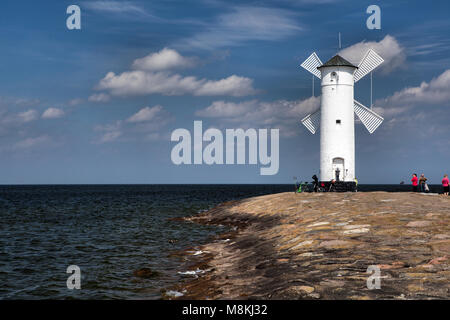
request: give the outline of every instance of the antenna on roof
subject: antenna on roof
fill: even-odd
[[[372,109],[373,103],[373,72],[371,72],[370,75],[370,109]]]
[[[341,44],[341,34],[339,31],[338,35],[339,49],[340,51],[342,47]]]

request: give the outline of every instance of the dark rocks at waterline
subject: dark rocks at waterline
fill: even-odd
[[[148,279],[156,278],[156,277],[160,276],[160,273],[149,268],[143,268],[141,269],[140,269],[133,271],[133,275],[136,277]]]

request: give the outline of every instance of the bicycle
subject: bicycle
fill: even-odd
[[[317,188],[317,192],[326,192],[326,191],[324,187],[318,186]]]
[[[296,193],[309,192],[313,192],[313,187],[312,189],[311,185],[306,182],[305,183],[301,182],[300,182],[297,188],[297,184],[296,186]]]
[[[312,187],[312,191],[315,192],[325,192],[325,188],[320,185],[314,181],[312,183],[311,181]]]

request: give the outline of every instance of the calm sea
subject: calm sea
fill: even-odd
[[[203,226],[191,223],[170,220],[170,218],[189,216],[210,208],[224,201],[293,190],[293,185],[48,185],[36,186],[0,186],[0,299],[159,299],[162,290],[180,280],[180,258],[170,256],[170,252],[205,243],[212,236],[223,230],[221,227]],[[81,269],[81,290],[67,290],[66,283],[68,276],[66,270],[69,265],[78,265]],[[358,188],[362,191],[410,191],[410,186],[390,185],[363,185]],[[151,279],[134,278],[133,271],[141,268],[150,268],[160,273],[158,277]]]

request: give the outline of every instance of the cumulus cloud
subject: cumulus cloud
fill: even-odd
[[[163,108],[162,107],[158,105],[151,108],[149,107],[145,107],[140,110],[129,118],[126,120],[129,122],[141,122],[150,121],[156,118],[157,115],[160,114]]]
[[[181,46],[191,48],[192,47],[211,50],[226,46],[234,46],[247,43],[254,40],[265,41],[271,41],[282,40],[299,32],[302,30],[292,12],[282,9],[262,7],[239,6],[231,8],[231,11],[220,15],[212,24],[208,25],[207,31],[203,31],[187,39],[182,41]]]
[[[216,101],[206,108],[197,111],[196,115],[205,117],[218,118],[240,118],[252,115],[252,118],[259,118],[263,119],[275,117],[284,118],[298,117],[312,112],[318,109],[320,105],[320,97],[311,97],[304,100],[289,101],[287,100],[279,100],[271,102],[266,102],[255,100],[246,101],[237,103],[233,102]]]
[[[160,132],[164,127],[172,118],[170,114],[161,106],[157,105],[153,107],[146,107],[142,108],[125,120],[120,120],[110,124],[102,125],[98,125],[93,129],[101,134],[94,142],[100,144],[117,141],[120,139],[121,141],[136,140],[155,140],[160,136]]]
[[[88,101],[93,102],[108,102],[110,100],[110,96],[108,94],[102,93],[98,93],[96,94],[92,94],[88,99]]]
[[[30,110],[18,113],[16,119],[20,121],[26,123],[37,119],[38,115],[38,113],[36,110],[30,109]]]
[[[75,106],[80,104],[83,103],[83,99],[79,98],[74,98],[76,99],[71,99],[68,103],[69,106]]]
[[[0,104],[3,102],[9,104],[13,104],[22,107],[27,107],[34,106],[40,103],[40,101],[39,99],[21,98],[6,98],[6,99],[2,97],[1,99],[0,97]]]
[[[174,50],[166,48],[158,52],[150,54],[143,58],[135,60],[133,64],[134,70],[117,74],[109,71],[97,86],[97,90],[104,90],[113,95],[120,96],[161,94],[169,96],[190,94],[196,96],[218,96],[223,95],[236,97],[256,94],[258,92],[253,87],[253,80],[249,78],[233,75],[219,80],[199,79],[194,76],[184,76],[172,72],[171,69],[194,66],[196,58],[187,58],[182,56]],[[108,96],[104,93],[95,94],[90,97],[90,101],[101,101]]]
[[[118,139],[122,134],[122,132],[118,131],[110,131],[112,132],[107,132],[103,134],[100,138],[98,142],[101,143],[105,143],[114,141]]]
[[[150,54],[145,57],[137,59],[134,61],[132,66],[134,69],[150,71],[158,71],[169,70],[179,68],[186,68],[195,66],[196,62],[195,58],[184,57],[174,50],[169,48],[165,48],[160,51],[155,53]]]
[[[377,42],[374,41],[370,42],[362,41],[344,49],[339,52],[340,55],[351,62],[356,65],[360,63],[366,52],[370,49],[372,49],[380,55],[385,60],[379,67],[380,72],[385,74],[389,73],[403,65],[406,59],[405,49],[400,45],[395,37],[387,35],[381,41]]]
[[[18,142],[14,145],[15,149],[26,149],[40,145],[47,143],[49,140],[49,136],[47,135],[41,135],[43,136],[33,137],[27,138]]]
[[[250,101],[240,102],[240,103],[220,101],[214,101],[211,105],[204,109],[196,111],[196,115],[198,116],[216,118],[220,117],[223,118],[232,118],[236,117],[241,116],[253,110],[257,109],[258,100],[252,100]]]
[[[64,115],[64,111],[60,109],[56,108],[47,108],[43,113],[41,117],[44,119],[54,119],[62,117]]]
[[[253,87],[253,80],[249,78],[233,75],[220,80],[197,79],[196,77],[190,76],[185,77],[178,74],[171,74],[167,72],[147,72],[136,70],[137,71],[124,72],[118,75],[111,71],[99,82],[98,89],[104,90],[108,90],[114,95],[140,95],[161,94],[170,96],[177,95],[191,94],[197,96],[208,96],[227,95],[236,97],[256,94],[257,92]]]
[[[253,126],[279,128],[282,135],[287,136],[293,136],[300,132],[299,125],[301,118],[308,114],[317,110],[320,105],[320,97],[311,97],[304,100],[289,101],[287,100],[279,100],[270,102],[266,102],[255,100],[246,101],[237,103],[233,102],[215,101],[209,106],[196,112],[197,116],[209,118],[216,118],[222,121],[232,122],[243,127],[249,127]]]
[[[99,132],[100,132],[100,137],[93,142],[101,144],[114,141],[118,139],[122,134],[122,127],[123,121],[119,120],[114,123],[110,124],[102,125],[98,125],[94,127],[94,131]]]
[[[380,99],[375,102],[376,110],[385,116],[394,116],[402,113],[416,106],[424,106],[444,104],[445,106],[449,106],[450,96],[450,68],[429,82],[422,82],[419,86],[413,87],[408,87],[401,90],[384,99]]]
[[[150,141],[157,141],[161,139],[162,138],[160,134],[157,132],[153,133],[151,133],[145,136],[145,140]]]
[[[211,80],[205,81],[201,81],[201,84],[198,88],[194,93],[194,95],[203,96],[211,96],[226,95],[238,97],[256,94],[257,92],[253,87],[253,80],[249,78],[233,75],[226,78],[217,81]]]
[[[447,102],[450,100],[450,68],[436,78],[433,79],[429,82],[423,82],[417,87],[409,87],[402,90],[398,92],[394,93],[390,99],[392,101],[401,102],[409,104],[415,104],[425,102],[432,104]]]
[[[39,118],[39,114],[35,109],[30,109],[26,111],[18,112],[12,112],[6,108],[0,107],[0,136],[3,141],[9,140],[15,140],[19,134],[21,136],[27,132],[28,128],[33,127],[33,122]],[[0,143],[0,150],[2,147],[2,143]]]

